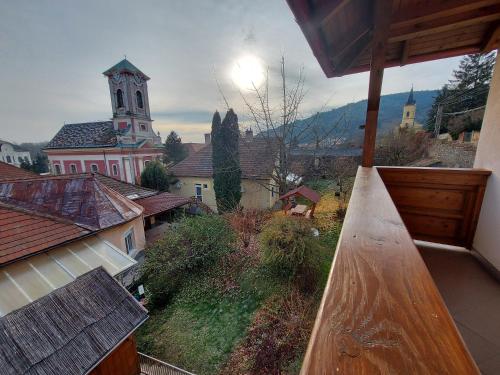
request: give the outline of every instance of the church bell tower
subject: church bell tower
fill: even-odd
[[[161,140],[154,132],[152,128],[152,121],[150,114],[148,91],[147,82],[150,78],[143,73],[139,69],[126,59],[124,59],[103,73],[108,79],[113,117],[114,130],[118,131],[120,142],[126,144],[135,144],[149,138],[154,145],[161,144]]]
[[[402,121],[400,125],[401,130],[402,129],[407,128],[413,128],[415,125],[416,106],[416,102],[414,98],[413,87],[412,87],[408,98],[403,108],[403,112]]]

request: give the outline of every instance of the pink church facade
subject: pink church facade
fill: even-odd
[[[48,144],[44,150],[48,157],[50,169],[53,174],[100,173],[124,181],[132,183],[140,183],[140,175],[149,161],[156,160],[161,160],[163,151],[160,136],[153,131],[150,115],[147,82],[149,78],[127,60],[123,60],[104,73],[108,78],[113,116],[111,120],[97,122],[70,124],[64,125]]]

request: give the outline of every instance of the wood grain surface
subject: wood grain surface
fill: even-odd
[[[359,167],[346,217],[329,277],[300,374],[480,374],[478,369],[463,341],[412,239],[394,205],[376,168]]]
[[[409,232],[414,239],[466,247],[471,248],[487,181],[490,171],[479,169],[418,168],[398,167],[377,167],[389,193]]]

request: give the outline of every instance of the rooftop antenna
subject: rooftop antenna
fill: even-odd
[[[124,54],[124,59],[127,60],[127,56],[128,55]]]

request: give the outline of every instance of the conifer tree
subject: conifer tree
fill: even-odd
[[[187,151],[182,143],[182,141],[175,131],[171,131],[167,137],[165,141],[164,148],[164,157],[163,159],[165,164],[172,163],[176,164],[186,158],[187,154]]]
[[[165,168],[160,161],[156,161],[149,162],[141,174],[141,186],[153,189],[160,191],[168,191],[170,183],[169,177]]]
[[[444,86],[438,93],[436,97],[433,105],[429,111],[426,123],[426,129],[429,131],[434,131],[435,120],[439,105],[443,104],[443,111],[449,113],[462,111],[479,107],[486,104],[487,96],[495,62],[496,53],[492,52],[488,54],[476,54],[468,55],[462,58],[457,69],[453,71],[453,78],[449,80],[449,84]],[[448,117],[444,116],[441,123],[441,133],[449,131],[447,127]]]
[[[241,198],[241,172],[239,158],[239,135],[238,120],[237,116],[232,109],[229,109],[223,121],[217,111],[214,114],[212,122],[211,143],[212,141],[212,160],[214,187],[218,211],[222,213],[232,210],[237,207]]]

